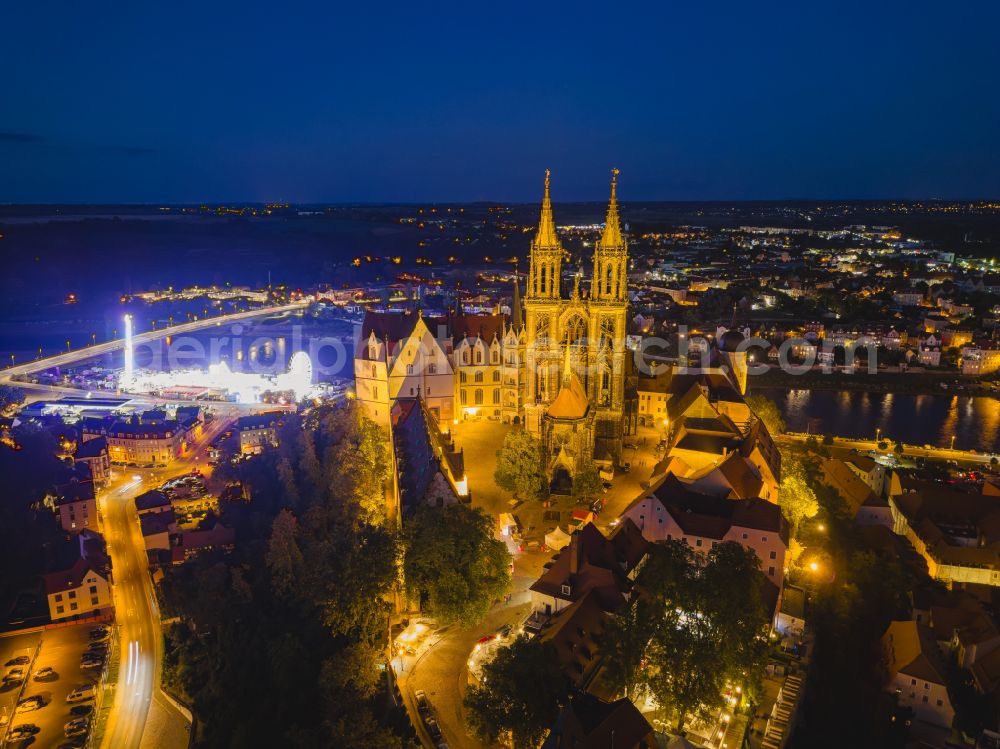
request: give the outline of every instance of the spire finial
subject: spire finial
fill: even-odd
[[[550,170],[546,168],[545,172],[544,191],[539,225],[535,240],[535,246],[543,248],[554,248],[559,247],[554,221],[550,193]]]
[[[569,386],[572,380],[571,346],[567,338],[564,348],[564,357],[562,381],[564,385]]]
[[[612,171],[611,192],[605,227],[601,239],[601,247],[610,249],[615,248],[620,248],[624,246],[624,241],[621,230],[617,199],[617,177],[620,173],[619,169],[615,168]]]

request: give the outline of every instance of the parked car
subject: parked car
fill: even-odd
[[[64,727],[65,735],[69,738],[86,734],[89,728],[90,721],[88,717],[81,717],[70,720]]]
[[[33,736],[39,732],[40,728],[33,724],[21,724],[10,729],[7,736],[7,741],[17,741],[27,739]]]
[[[15,666],[9,670],[3,679],[5,683],[18,682],[23,681],[26,676],[26,668],[23,666]]]
[[[425,721],[425,725],[429,734],[434,742],[436,742],[440,740],[442,736],[440,728],[435,718],[429,716]]]
[[[45,700],[40,694],[22,699],[17,705],[16,712],[18,713],[31,712],[39,709],[47,705]]]
[[[5,664],[6,667],[19,666],[27,665],[31,661],[27,655],[21,655],[23,656],[18,656],[7,661]]]
[[[46,680],[58,676],[51,666],[45,666],[35,671],[33,678],[36,680]]]
[[[508,623],[503,625],[496,631],[500,638],[505,638],[509,637],[512,631],[512,625]]]
[[[419,713],[424,714],[430,710],[430,704],[427,698],[426,693],[422,690],[416,690],[414,694],[416,704]]]
[[[70,714],[75,717],[86,716],[91,714],[94,708],[92,704],[82,704],[80,705],[76,705],[70,709]]]
[[[69,703],[83,702],[94,698],[96,693],[95,687],[91,684],[87,684],[76,688],[67,695],[66,701]]]

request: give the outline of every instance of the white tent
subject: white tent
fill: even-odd
[[[558,525],[554,530],[545,535],[545,545],[553,550],[559,550],[570,544],[570,535],[561,530],[561,529]]]

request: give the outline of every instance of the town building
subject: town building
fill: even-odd
[[[239,437],[240,452],[245,455],[250,454],[258,454],[271,447],[276,447],[278,443],[278,429],[284,412],[268,412],[239,417],[235,425],[235,429]]]
[[[887,690],[896,695],[899,706],[910,708],[918,720],[944,728],[950,728],[956,715],[947,688],[947,670],[930,630],[926,626],[915,621],[892,621],[882,638],[882,645],[888,677]]]
[[[173,420],[164,420],[149,424],[135,418],[128,420],[118,420],[108,427],[106,436],[111,464],[135,466],[162,466],[170,463],[182,453],[185,445],[185,434],[179,423]]]
[[[784,578],[784,565],[789,543],[789,528],[777,505],[761,498],[731,499],[703,494],[694,490],[690,484],[670,474],[657,489],[633,502],[621,515],[637,526],[646,540],[652,542],[680,540],[686,543],[697,553],[706,554],[719,544],[732,541],[753,550],[760,560],[762,570],[772,584],[781,590]]]
[[[88,464],[92,479],[96,487],[100,488],[106,486],[111,476],[110,470],[111,464],[107,438],[103,435],[82,442],[77,448],[74,458],[75,462]]]

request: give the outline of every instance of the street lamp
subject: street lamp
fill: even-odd
[[[71,349],[70,346],[70,342],[68,339],[66,342],[67,351],[68,353]]]
[[[952,450],[954,450],[954,446],[956,435],[953,434],[951,437],[951,441],[950,448]]]

